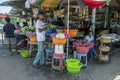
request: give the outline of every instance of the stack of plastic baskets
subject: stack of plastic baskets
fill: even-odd
[[[68,72],[73,74],[74,73],[79,73],[81,69],[82,65],[83,64],[79,61],[81,60],[73,59],[68,59],[66,60],[66,64],[67,70]]]

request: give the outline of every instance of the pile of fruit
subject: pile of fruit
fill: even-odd
[[[34,32],[35,31],[35,27],[33,26],[25,26],[21,28],[22,32],[30,31]]]
[[[81,40],[77,40],[76,42],[73,42],[73,47],[93,47],[95,44],[93,42],[89,42]]]
[[[64,39],[65,37],[64,33],[60,33],[56,35],[56,38]]]
[[[55,25],[51,25],[50,28],[51,29],[55,29],[57,27]]]

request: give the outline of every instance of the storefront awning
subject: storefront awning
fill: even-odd
[[[0,14],[0,18],[5,18],[10,17],[6,14]]]
[[[61,0],[44,0],[41,4],[42,7],[53,8],[55,8],[60,4]]]

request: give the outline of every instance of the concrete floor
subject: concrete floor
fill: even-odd
[[[119,78],[120,72],[120,48],[117,49],[113,51],[113,55],[112,53],[110,63],[106,63],[98,64],[98,61],[96,60],[89,62],[88,61],[88,65],[86,69],[81,69],[80,73],[78,74],[70,74],[67,72],[61,73],[57,71],[58,72],[54,71],[54,72],[48,69],[39,69],[41,68],[37,69],[32,67],[31,64],[32,66],[32,62],[34,58],[34,57],[30,59],[23,59],[20,54],[16,54],[16,53],[12,56],[9,55],[10,53],[7,48],[3,46],[0,39],[0,80],[120,80],[120,78],[118,79],[114,79],[118,76]]]
[[[81,69],[81,72],[78,74],[72,75],[74,74],[70,74],[66,72],[63,73],[50,71],[49,69],[38,69],[34,68],[30,65],[32,65],[33,58],[29,59],[24,59],[19,55],[21,54],[15,54],[12,56],[8,55],[10,54],[8,50],[5,48],[1,46],[0,49],[0,80],[114,80],[115,77],[119,75],[120,75],[120,49],[115,50],[111,56],[111,60],[110,63],[105,63],[99,64],[97,63],[99,62],[95,61],[88,62],[88,65],[86,69]]]

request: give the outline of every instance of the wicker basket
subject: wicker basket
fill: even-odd
[[[99,46],[99,50],[101,51],[108,52],[110,51],[110,47],[106,46]]]
[[[67,41],[66,38],[60,39],[61,38],[52,37],[52,40],[54,44],[59,45],[64,45],[66,42]]]
[[[112,39],[111,38],[101,37],[100,40],[101,43],[111,43],[112,41]]]
[[[109,56],[107,55],[101,55],[100,53],[99,57],[99,61],[109,61]]]

